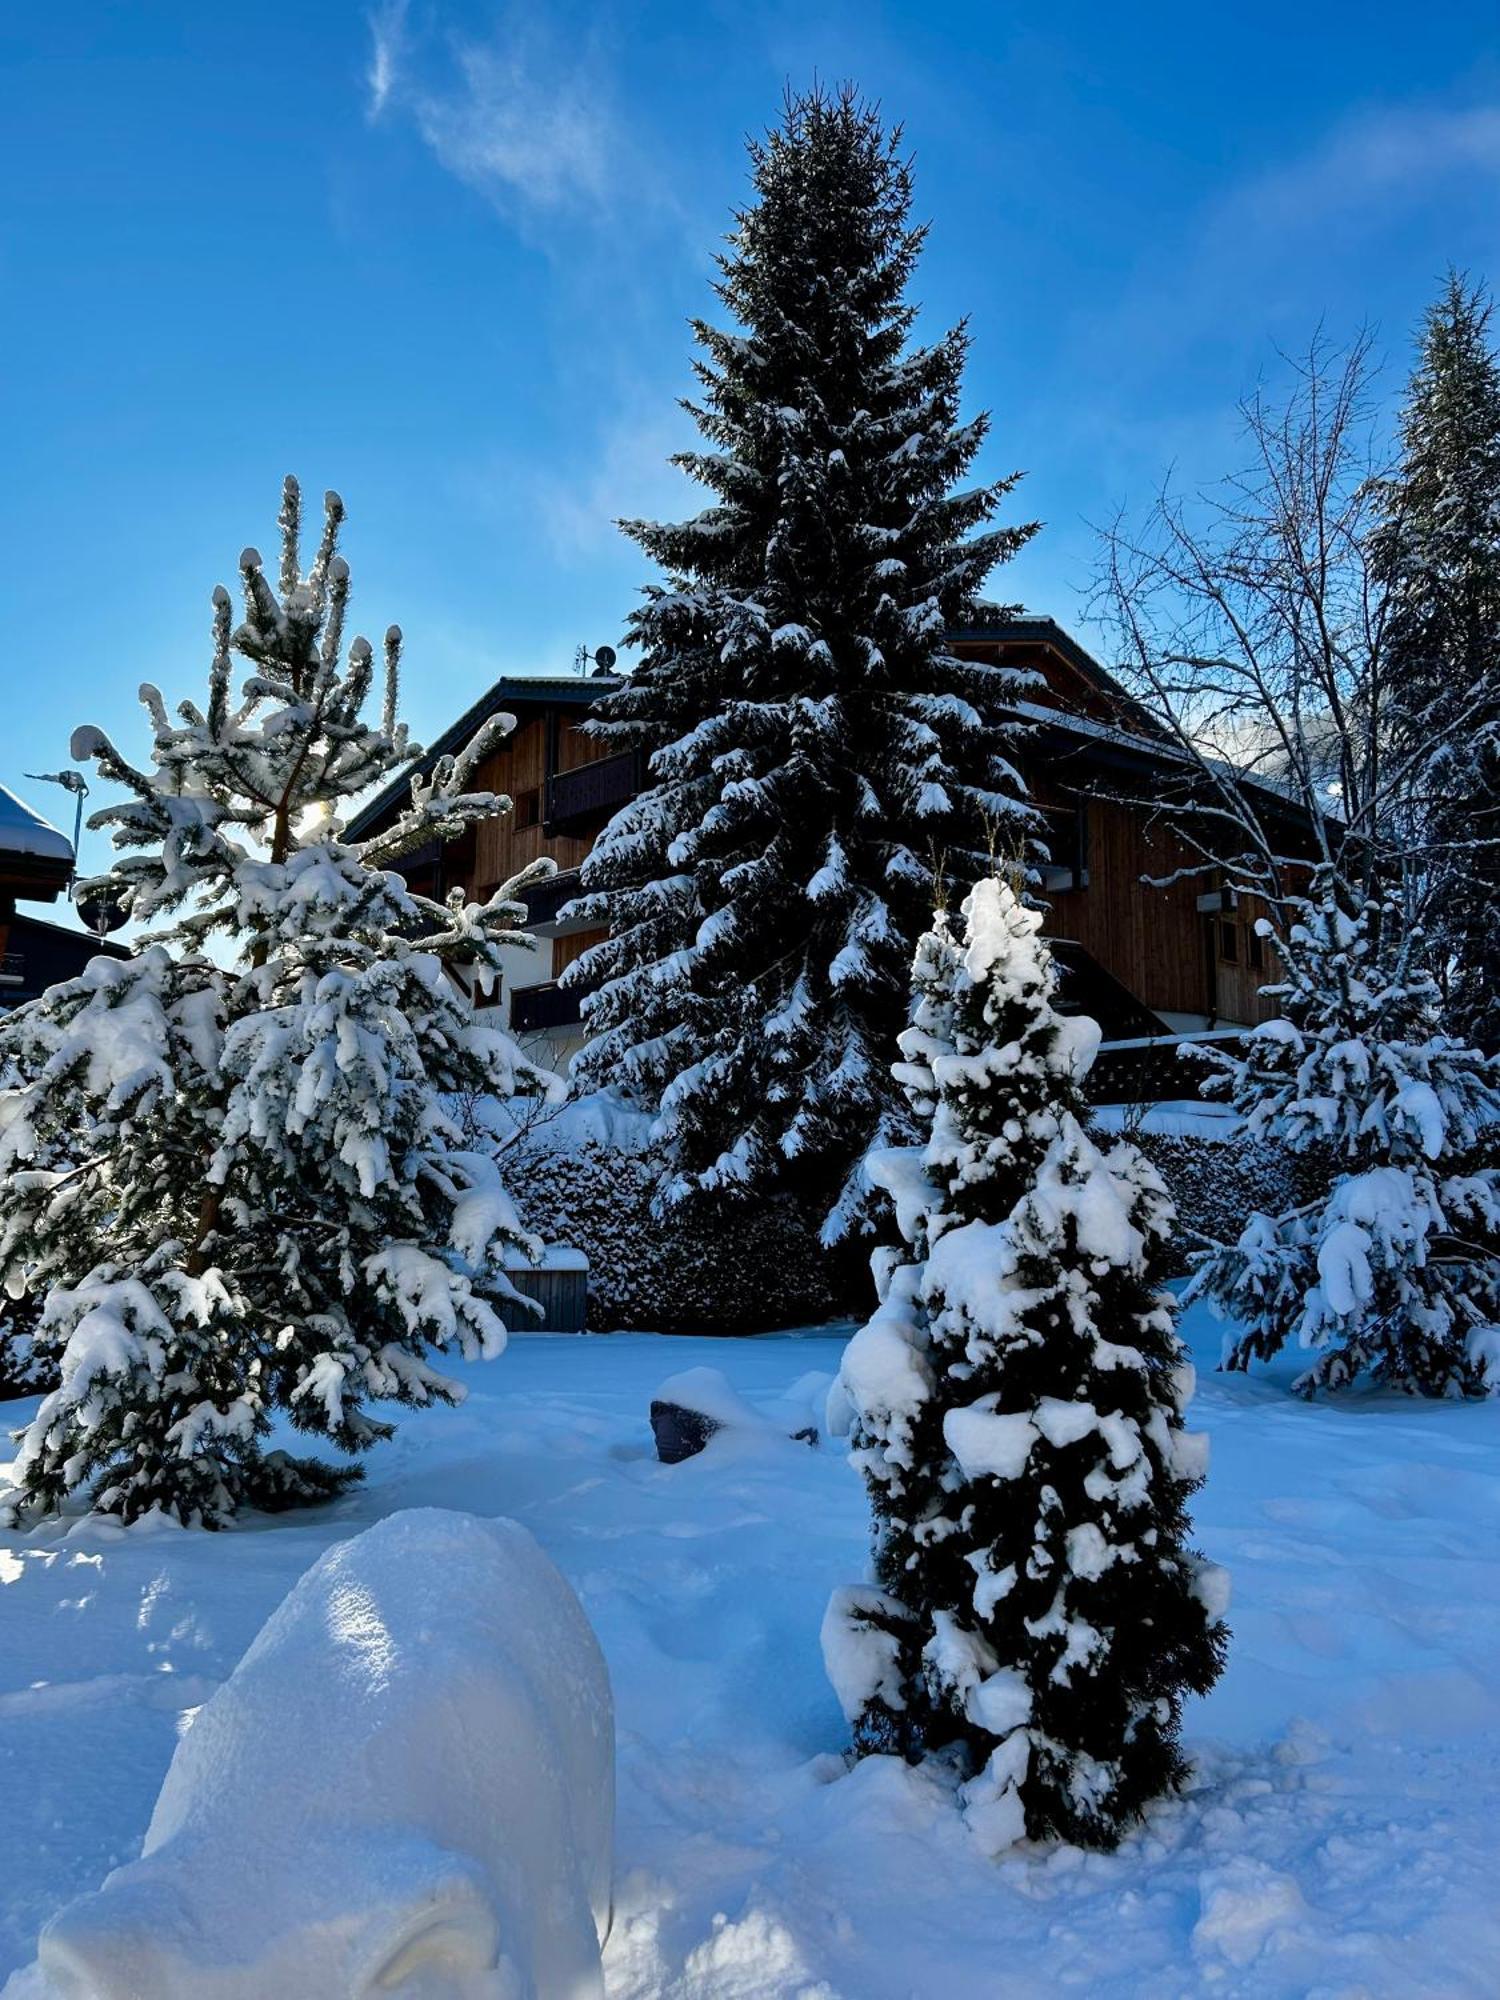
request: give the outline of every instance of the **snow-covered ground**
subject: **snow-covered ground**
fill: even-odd
[[[1491,1995],[1500,1989],[1500,1901],[1494,1893],[1494,1828],[1500,1821],[1500,1406],[1432,1406],[1363,1397],[1308,1407],[1272,1384],[1211,1373],[1219,1332],[1198,1312],[1188,1323],[1204,1370],[1194,1414],[1214,1438],[1210,1484],[1198,1503],[1199,1541],[1234,1577],[1231,1662],[1218,1691],[1188,1716],[1196,1785],[1111,1857],[1056,1851],[985,1862],[938,1784],[885,1759],[842,1771],[843,1723],[819,1662],[818,1628],[829,1589],[859,1574],[867,1528],[863,1492],[840,1452],[760,1435],[721,1434],[702,1456],[668,1469],[653,1459],[646,1406],[664,1377],[707,1363],[768,1412],[810,1371],[832,1371],[842,1343],[828,1334],[746,1341],[520,1338],[500,1363],[470,1368],[467,1405],[402,1419],[397,1441],[373,1454],[367,1488],[333,1508],[209,1535],[88,1525],[0,1539],[0,1975],[29,1960],[39,1923],[136,1851],[177,1735],[294,1580],[328,1543],[395,1509],[426,1503],[518,1517],[578,1589],[611,1665],[620,1731],[616,1919],[606,1956],[611,2000],[995,2000],[1008,1995]]]

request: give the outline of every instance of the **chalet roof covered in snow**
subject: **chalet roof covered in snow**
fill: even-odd
[[[74,853],[71,841],[0,783],[0,897],[7,893],[37,900],[52,900],[66,887],[73,868]]]
[[[31,809],[4,785],[0,785],[0,852],[43,856],[60,860],[71,867],[73,856],[72,844],[67,837]]]

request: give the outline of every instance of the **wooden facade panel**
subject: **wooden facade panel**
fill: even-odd
[[[557,770],[568,771],[589,763],[601,761],[618,753],[619,746],[606,740],[596,740],[586,735],[575,721],[563,720],[559,728],[557,751]]]
[[[1163,822],[1153,825],[1126,806],[1095,798],[1085,802],[1087,887],[1053,894],[1044,932],[1074,939],[1152,1010],[1205,1014],[1211,1006],[1205,923],[1196,906],[1203,878],[1190,877],[1165,888],[1152,888],[1142,877],[1162,876],[1191,863],[1190,850]]]
[[[1038,676],[1040,684],[1025,692],[1021,698],[1040,706],[1053,706],[1107,725],[1121,721],[1119,699],[1051,646],[1037,640],[1003,641],[970,639],[953,642],[952,651],[959,657],[999,664]]]
[[[1260,899],[1241,897],[1237,909],[1222,912],[1211,920],[1218,1012],[1222,1019],[1253,1023],[1274,1017],[1277,1004],[1262,997],[1260,988],[1282,977],[1282,964],[1270,941],[1258,939],[1253,928],[1257,919],[1267,913]]]
[[[512,813],[482,823],[477,827],[474,864],[475,886],[483,894],[543,855],[551,855],[560,870],[577,869],[593,845],[593,836],[544,831],[548,719],[542,715],[524,722],[479,769],[478,786],[511,796],[516,805]],[[564,724],[559,733],[564,738],[571,725]]]
[[[1083,866],[1088,885],[1050,892],[1045,931],[1073,941],[1145,1007],[1157,1013],[1239,1022],[1262,1020],[1274,1011],[1257,989],[1278,975],[1270,947],[1252,944],[1250,911],[1204,912],[1197,905],[1217,884],[1153,801],[1161,781],[1143,723],[1124,695],[1072,645],[1029,632],[1008,643],[973,637],[955,645],[964,654],[1038,668],[1047,683],[1031,699],[1106,725],[1102,731],[1040,727],[1020,758],[1035,802],[1050,817],[1055,867]],[[629,764],[614,744],[589,738],[581,727],[593,689],[567,687],[559,694],[514,695],[520,725],[477,772],[477,783],[515,799],[516,811],[483,823],[454,848],[443,878],[483,895],[544,854],[563,872],[579,869],[620,795],[638,780],[633,766],[621,775],[591,769],[611,759]],[[551,941],[553,979],[603,933],[591,931]],[[1150,880],[1188,870],[1164,889]],[[1113,788],[1133,802],[1100,795]],[[552,907],[538,921],[556,918]]]
[[[594,945],[604,942],[608,935],[607,929],[601,927],[571,933],[553,938],[552,943],[552,980],[558,980],[566,968]]]

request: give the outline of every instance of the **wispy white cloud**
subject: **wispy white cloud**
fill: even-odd
[[[1500,259],[1500,102],[1470,99],[1369,105],[1330,120],[1301,146],[1250,158],[1181,213],[1144,217],[1134,264],[1110,294],[1081,293],[1057,328],[1057,370],[1036,399],[1045,424],[1017,454],[1037,472],[1023,503],[1053,523],[1017,560],[1017,587],[1035,600],[1066,604],[1084,590],[1096,555],[1091,531],[1070,511],[1081,492],[1091,522],[1106,520],[1120,503],[1136,511],[1150,501],[1169,465],[1187,490],[1238,463],[1243,440],[1236,399],[1279,371],[1278,348],[1298,352],[1322,320],[1334,338],[1349,338],[1367,316],[1390,344],[1394,361],[1384,387],[1394,393],[1404,372],[1401,343],[1423,286],[1436,284],[1449,257],[1484,271]]]
[[[536,502],[555,554],[565,563],[621,547],[617,521],[623,518],[680,518],[712,504],[712,496],[686,478],[669,460],[673,452],[702,442],[665,385],[652,395],[642,394],[637,404],[607,421],[591,439],[586,460],[570,468],[544,470],[535,475]]]
[[[1393,207],[1421,206],[1459,181],[1481,186],[1500,179],[1500,104],[1398,106],[1363,111],[1339,125],[1301,158],[1263,170],[1230,192],[1223,205],[1226,216],[1263,232],[1320,228],[1335,218],[1350,220],[1361,214],[1382,218]]]
[[[623,138],[599,77],[564,62],[530,35],[517,34],[496,45],[462,47],[458,52],[458,81],[452,90],[418,95],[412,109],[420,132],[439,161],[459,178],[506,210],[516,206],[550,215],[565,212],[599,213],[611,209],[619,186],[612,171]]]
[[[368,16],[372,50],[366,73],[368,92],[367,113],[373,123],[383,113],[397,85],[405,52],[408,0],[383,0]]]
[[[1219,356],[1221,400],[1249,384],[1227,371],[1259,368],[1267,356],[1267,339],[1296,344],[1306,337],[1338,293],[1356,292],[1380,244],[1409,259],[1414,229],[1430,242],[1431,279],[1474,233],[1460,218],[1500,212],[1500,103],[1460,103],[1370,107],[1330,125],[1312,144],[1285,158],[1261,161],[1205,197],[1170,236],[1149,237],[1133,275],[1114,302],[1078,322],[1077,337],[1087,349],[1102,343],[1130,359],[1138,378],[1181,367],[1190,350],[1211,348]],[[1150,423],[1159,428],[1163,412],[1153,407]],[[1126,431],[1135,420],[1119,412]]]
[[[384,0],[368,18],[373,49],[367,73],[368,109],[372,120],[388,110],[406,115],[443,168],[490,201],[510,221],[525,226],[565,220],[605,223],[629,206],[636,212],[665,204],[665,186],[643,154],[621,109],[605,51],[594,34],[566,41],[560,30],[515,6],[486,41],[412,32],[405,0]]]
[[[1423,203],[1457,176],[1500,179],[1500,104],[1464,106],[1392,106],[1363,112],[1339,125],[1299,159],[1262,171],[1231,192],[1224,205],[1226,212],[1264,231],[1286,228],[1310,229],[1363,210],[1385,214],[1393,203],[1405,207]]]

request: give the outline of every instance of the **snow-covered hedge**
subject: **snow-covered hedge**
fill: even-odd
[[[589,1257],[589,1329],[744,1332],[867,1315],[871,1298],[867,1271],[859,1257],[832,1257],[819,1245],[815,1223],[786,1198],[748,1208],[731,1228],[717,1229],[681,1215],[663,1221],[651,1215],[651,1201],[664,1173],[663,1159],[646,1141],[647,1118],[624,1119],[608,1097],[594,1092],[517,1139],[513,1132],[504,1170],[527,1227],[547,1241],[573,1244]],[[1326,1162],[1298,1159],[1271,1143],[1249,1143],[1235,1120],[1221,1117],[1189,1131],[1151,1129],[1159,1121],[1149,1115],[1131,1139],[1162,1175],[1178,1211],[1178,1231],[1171,1244],[1173,1274],[1184,1275],[1203,1240],[1234,1242],[1251,1212],[1276,1213],[1311,1196],[1319,1176],[1329,1179]]]
[[[506,1157],[505,1174],[528,1228],[548,1241],[567,1243],[584,1251],[589,1261],[589,1321],[591,1332],[643,1329],[676,1333],[737,1333],[824,1322],[864,1309],[858,1273],[819,1247],[816,1216],[805,1216],[789,1198],[778,1198],[736,1214],[731,1226],[712,1228],[679,1213],[658,1221],[650,1205],[665,1168],[655,1153],[619,1150],[589,1138],[559,1147],[545,1127]]]
[[[1251,1213],[1278,1214],[1310,1197],[1320,1178],[1326,1187],[1332,1173],[1326,1159],[1296,1159],[1286,1150],[1267,1142],[1253,1142],[1235,1128],[1221,1138],[1202,1133],[1174,1134],[1147,1130],[1132,1134],[1134,1145],[1158,1170],[1177,1210],[1177,1232],[1170,1243],[1175,1276],[1186,1273],[1193,1250],[1203,1248],[1203,1241],[1235,1242]]]

